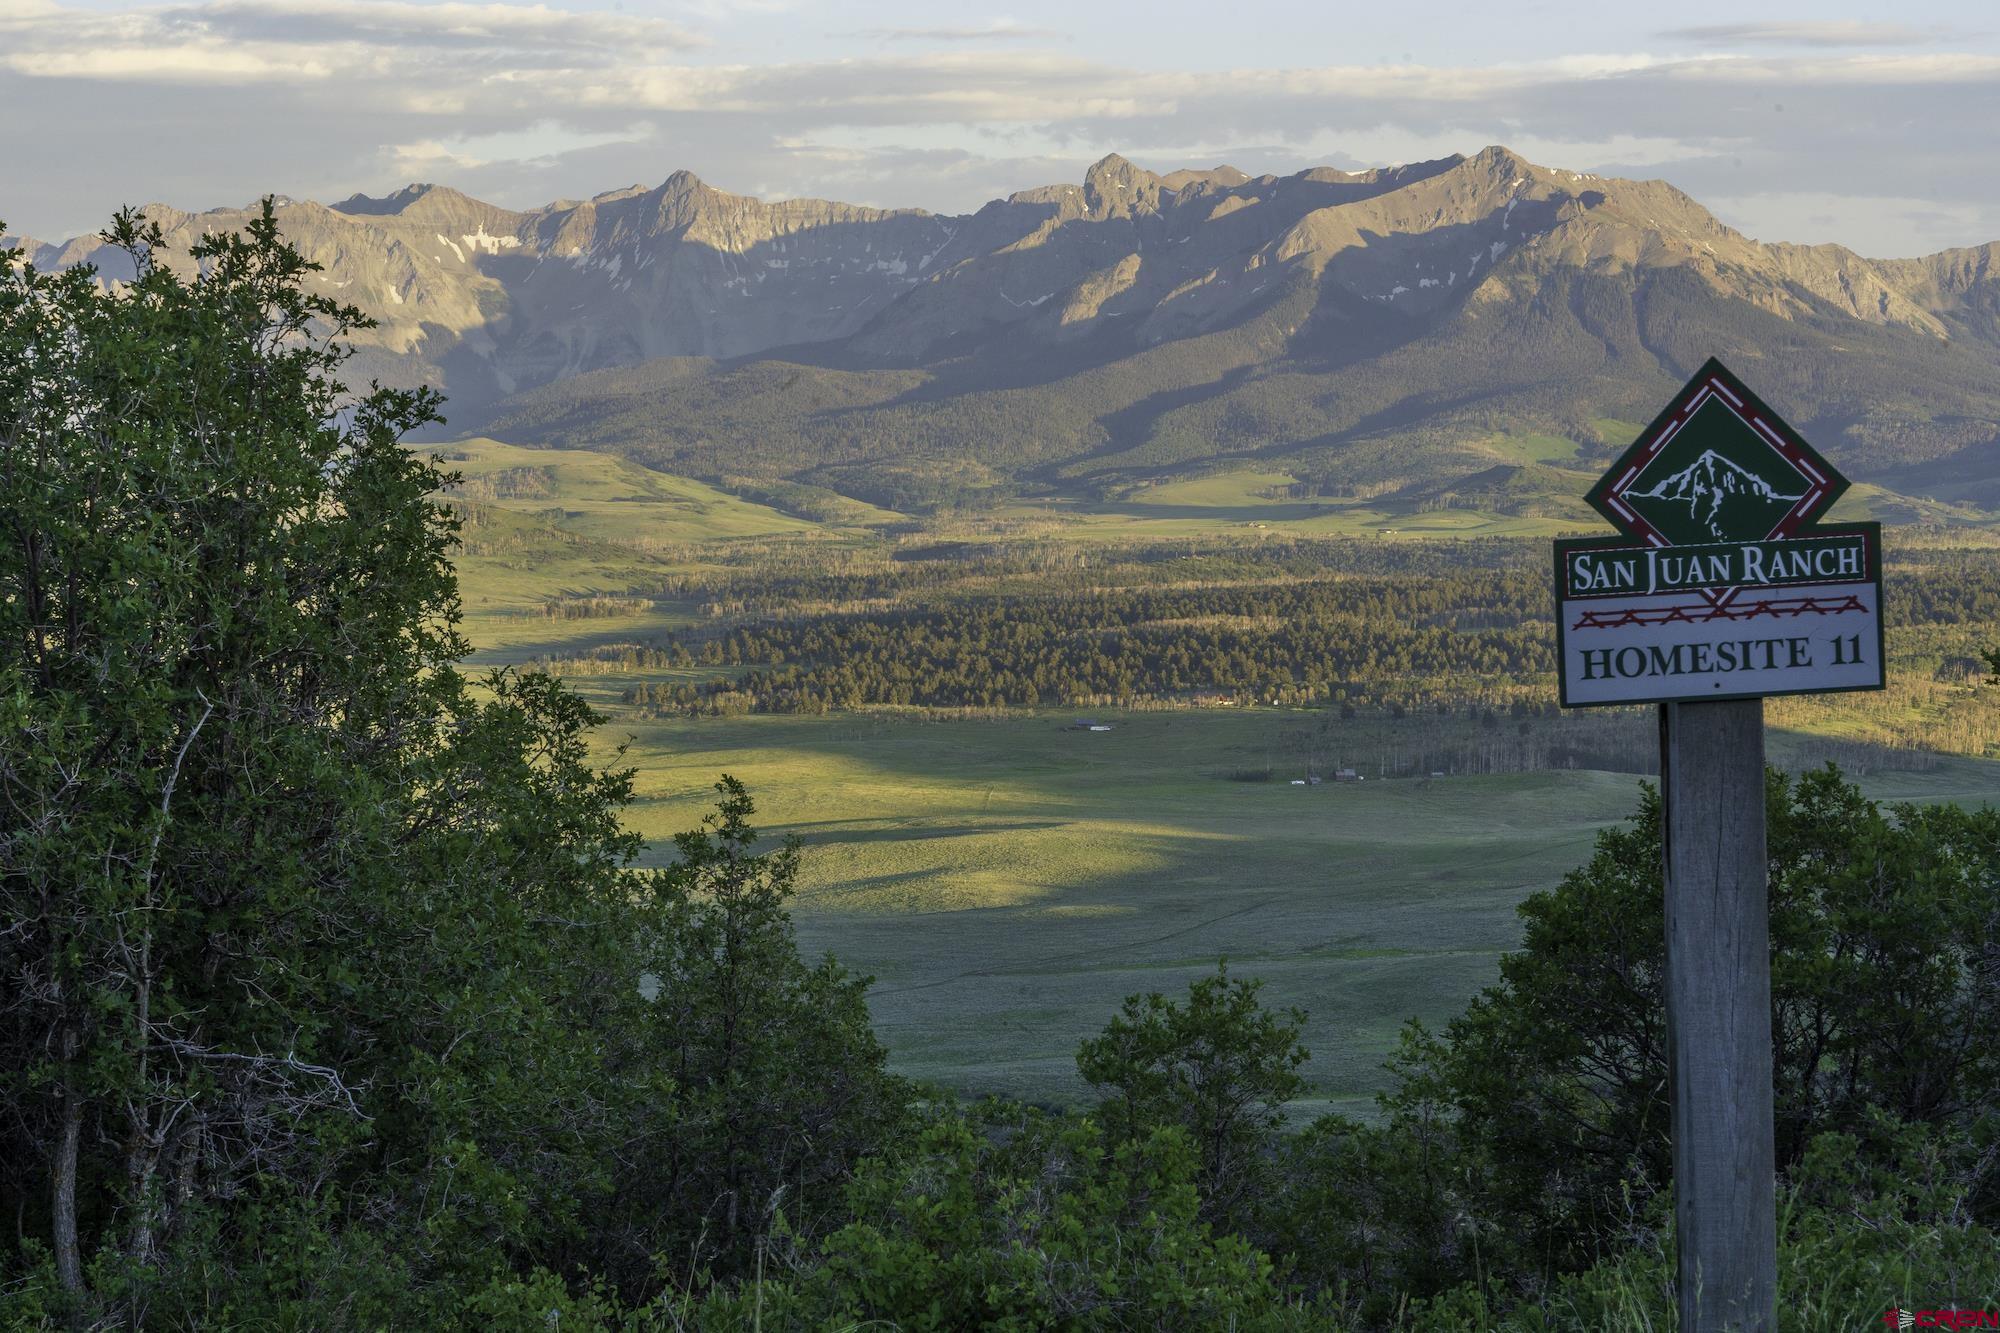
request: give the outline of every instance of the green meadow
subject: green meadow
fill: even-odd
[[[620,702],[626,685],[676,674],[570,663],[571,683],[604,712],[603,757],[637,770],[630,820],[656,863],[671,854],[671,835],[699,823],[724,772],[749,785],[770,838],[796,837],[805,848],[803,887],[794,907],[802,942],[872,976],[871,1010],[899,1070],[959,1090],[1061,1102],[1082,1095],[1072,1053],[1134,991],[1178,991],[1226,957],[1233,972],[1265,980],[1270,1001],[1305,1008],[1315,1096],[1300,1113],[1332,1106],[1365,1114],[1404,1022],[1444,1023],[1497,974],[1499,956],[1518,941],[1515,906],[1588,857],[1595,832],[1633,811],[1642,779],[1634,772],[1570,771],[1385,779],[1377,759],[1397,738],[1388,718],[1289,709],[1071,710],[967,716],[885,709],[826,716],[642,717]],[[603,455],[538,451],[472,440],[444,446],[472,518],[460,567],[476,664],[564,660],[691,623],[702,608],[668,598],[640,599],[631,613],[565,621],[537,612],[547,599],[619,595],[691,572],[757,561],[763,539],[783,539],[770,558],[806,562],[885,540],[866,526],[828,526]],[[1461,510],[1394,516],[1350,502],[1285,500],[1286,474],[1244,471],[1155,486],[1116,503],[1019,506],[983,517],[910,525],[913,540],[1058,536],[1097,541],[1224,534],[1240,539],[1245,525],[1314,533],[1546,535],[1562,523]],[[1774,757],[1799,760],[1813,739],[1868,742],[1897,727],[1920,727],[1938,694],[1882,697],[1908,715],[1857,717],[1852,707],[1791,700],[1772,707]],[[2000,762],[1929,756],[1865,774],[1863,787],[1882,800],[2000,801]],[[1549,440],[1499,438],[1494,450],[1545,463],[1562,455]],[[1293,786],[1308,764],[1358,768],[1368,780]],[[1625,718],[1637,768],[1651,746],[1644,716]]]
[[[1284,474],[1232,473],[1144,488],[1122,499],[1094,501],[1058,499],[1012,503],[981,517],[978,525],[1000,536],[1035,535],[1086,541],[1181,539],[1260,531],[1306,537],[1376,536],[1387,537],[1513,537],[1552,536],[1577,531],[1578,523],[1545,516],[1510,514],[1467,506],[1414,510],[1354,499],[1289,499],[1267,493],[1292,481]]]
[[[1072,1052],[1132,992],[1178,991],[1226,957],[1234,971],[1266,980],[1269,999],[1308,1010],[1307,1043],[1321,1103],[1365,1112],[1399,1028],[1410,1017],[1439,1025],[1496,976],[1499,955],[1517,941],[1515,905],[1587,858],[1595,831],[1633,811],[1641,777],[1589,771],[1290,785],[1285,733],[1299,722],[1290,710],[1077,712],[938,721],[913,713],[612,721],[605,741],[627,740],[639,796],[628,817],[661,857],[671,834],[698,822],[723,771],[749,784],[769,835],[797,837],[807,850],[796,914],[803,943],[876,978],[870,1004],[901,1070],[964,1091],[1059,1101],[1081,1095]],[[1928,772],[1874,774],[1863,785],[1883,800],[2000,801],[2000,764],[1953,759]],[[1275,764],[1271,781],[1231,781],[1231,772]],[[1354,754],[1374,748],[1369,724],[1355,724]],[[1112,726],[1108,733],[1070,729],[1078,716]]]
[[[1585,854],[1596,828],[1628,811],[1637,792],[1633,776],[1591,774],[1291,785],[1229,781],[1224,770],[1263,762],[1283,714],[1105,713],[1111,732],[1065,730],[1066,715],[941,722],[866,717],[691,720],[635,729],[642,798],[632,820],[648,836],[664,835],[697,817],[711,775],[727,770],[751,785],[767,830],[800,838],[808,850],[798,917],[803,942],[878,978],[870,999],[877,1024],[904,1071],[968,1091],[1060,1100],[1080,1094],[1072,1053],[1131,992],[1178,991],[1226,957],[1241,974],[1266,979],[1270,1000],[1308,1009],[1313,1078],[1329,1101],[1365,1097],[1405,1017],[1442,1022],[1494,976],[1498,954],[1514,941],[1513,905]]]
[[[611,455],[585,451],[530,449],[480,437],[432,447],[447,468],[463,477],[461,488],[469,495],[518,513],[547,517],[581,538],[608,542],[673,544],[812,531],[816,525],[686,478],[661,473]]]

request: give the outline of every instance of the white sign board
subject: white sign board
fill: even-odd
[[[1562,602],[1558,633],[1564,706],[1751,697],[1790,693],[1877,689],[1883,687],[1882,626],[1878,585],[1872,581],[1742,591],[1721,608],[1681,593],[1596,598]]]

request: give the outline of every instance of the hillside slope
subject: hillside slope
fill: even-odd
[[[2000,244],[1885,262],[1832,246],[1764,245],[1730,229],[1673,186],[1547,169],[1499,149],[1358,174],[1324,169],[1253,178],[1228,168],[1155,175],[1112,155],[1074,184],[1026,190],[962,217],[725,195],[688,175],[522,213],[495,208],[440,186],[413,186],[385,198],[281,205],[287,234],[325,268],[318,281],[379,317],[357,373],[443,384],[455,427],[531,444],[599,449],[736,488],[800,485],[902,509],[1035,492],[1115,497],[1176,477],[1246,465],[1289,474],[1302,494],[1375,495],[1430,505],[1475,492],[1498,504],[1533,508],[1570,477],[1524,463],[1506,441],[1544,435],[1573,443],[1573,469],[1601,463],[1711,353],[1730,363],[1858,480],[1955,504],[2000,507]],[[195,214],[153,208],[177,250],[205,230],[242,225],[242,209]],[[88,241],[30,247],[33,262],[117,264]]]
[[[1853,475],[1897,492],[2000,505],[2000,305],[1981,251],[1878,264],[1836,247],[1764,246],[1729,229],[1672,186],[1546,170],[1494,148],[1473,157],[1359,175],[1320,171],[1279,179],[1185,178],[1178,190],[1116,158],[1094,167],[1084,185],[1013,197],[979,215],[996,240],[1014,209],[1042,209],[1034,231],[942,267],[846,338],[730,362],[684,360],[584,375],[508,400],[491,422],[507,438],[590,445],[707,477],[731,472],[790,477],[892,505],[948,502],[1027,489],[1111,494],[1225,464],[1281,467],[1306,494],[1401,495],[1412,504],[1478,490],[1505,508],[1545,505],[1534,476],[1488,476],[1509,437],[1545,433],[1578,443],[1577,467],[1604,461],[1709,354],[1728,360]]]

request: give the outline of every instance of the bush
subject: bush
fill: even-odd
[[[940,1110],[896,1158],[872,1160],[857,1174],[848,1195],[854,1221],[815,1246],[783,1256],[783,1279],[749,1285],[677,1314],[705,1328],[749,1328],[758,1302],[768,1327],[853,1327],[878,1322],[903,1330],[1199,1328],[1324,1328],[1311,1312],[1288,1301],[1274,1281],[1270,1261],[1241,1237],[1216,1232],[1200,1219],[1196,1154],[1179,1128],[1157,1128],[1141,1138],[1117,1140],[1090,1119],[1051,1117],[1005,1103],[970,1111]]]
[[[1814,1141],[1779,1200],[1778,1333],[1812,1333],[1877,1325],[1886,1310],[1989,1310],[2000,1287],[2000,1233],[1969,1222],[1965,1199],[1953,1183],[1960,1173],[1929,1135],[1877,1119],[1872,1149],[1851,1135],[1828,1134]],[[1409,1325],[1491,1328],[1508,1333],[1595,1333],[1606,1328],[1668,1331],[1675,1328],[1675,1258],[1670,1209],[1661,1198],[1651,1226],[1635,1235],[1626,1247],[1586,1270],[1561,1277],[1531,1304],[1496,1283],[1463,1287],[1415,1306]]]
[[[1302,1279],[1320,1289],[1367,1288],[1370,1316],[1384,1315],[1389,1290],[1421,1295],[1497,1276],[1523,1290],[1589,1265],[1632,1233],[1671,1184],[1657,797],[1648,789],[1631,824],[1601,833],[1592,861],[1523,904],[1524,942],[1501,962],[1502,979],[1438,1034],[1413,1025],[1405,1032],[1379,1126],[1328,1118],[1292,1143],[1279,1213],[1302,1243],[1286,1248]],[[1828,1134],[1851,1135],[1865,1161],[1889,1160],[1872,1127],[1884,1116],[1962,1146],[2000,1143],[2000,1046],[1991,1039],[1991,1013],[2000,1012],[2000,814],[1943,807],[1880,810],[1830,768],[1791,781],[1774,771],[1767,782],[1779,1170],[1797,1172],[1810,1146]],[[1969,1220],[1991,1226],[1996,1214],[1996,1157],[1991,1151],[1957,1155],[1958,1190]]]
[[[1114,1141],[1137,1142],[1166,1126],[1180,1130],[1194,1151],[1203,1216],[1222,1229],[1245,1229],[1270,1177],[1271,1159],[1283,1124],[1284,1106],[1308,1087],[1298,1070],[1309,1057],[1298,1037],[1306,1016],[1299,1010],[1272,1012],[1259,1003],[1260,981],[1230,980],[1225,963],[1214,976],[1192,982],[1184,1006],[1158,993],[1130,996],[1102,1034],[1081,1044],[1076,1063],[1085,1081],[1105,1094],[1096,1114]]]

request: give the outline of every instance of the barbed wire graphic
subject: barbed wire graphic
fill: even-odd
[[[1855,594],[1838,597],[1819,597],[1769,598],[1741,604],[1632,608],[1620,611],[1586,611],[1571,629],[1652,626],[1677,623],[1697,624],[1720,620],[1749,621],[1764,617],[1779,619],[1813,615],[1836,615],[1851,612],[1866,614],[1867,608]]]

